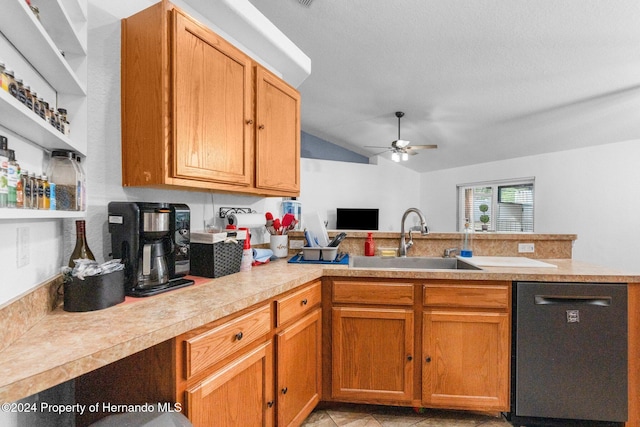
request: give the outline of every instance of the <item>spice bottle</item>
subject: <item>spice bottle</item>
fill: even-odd
[[[22,79],[15,79],[15,80],[17,87],[17,91],[16,98],[23,104],[27,103],[26,102],[26,94],[24,85]]]
[[[17,98],[18,96],[18,87],[15,79],[13,70],[7,69],[5,70],[5,74],[7,77],[7,89],[9,93],[13,96]]]
[[[69,136],[70,132],[70,125],[68,121],[68,119],[67,110],[63,108],[58,108],[58,109],[60,128],[59,130],[66,136]]]
[[[5,91],[8,91],[8,78],[5,72],[6,68],[4,63],[0,61],[0,88]]]
[[[34,172],[29,173],[29,180],[30,196],[28,201],[30,209],[37,209],[38,182]]]
[[[0,136],[0,208],[4,208],[8,206],[8,173],[9,153],[7,147],[7,138],[3,136]]]
[[[19,165],[15,159],[15,150],[8,150],[9,154],[9,158],[7,172],[8,199],[7,206],[11,208],[15,208],[17,203],[17,184],[20,176],[20,172]]]
[[[26,175],[26,171],[20,171],[20,175],[16,187],[16,208],[24,208],[25,194],[24,187]]]
[[[50,189],[47,175],[43,174],[41,177],[39,191],[39,202],[38,208],[44,210],[50,210]],[[42,192],[42,195],[40,195],[40,192]]]
[[[370,231],[367,236],[367,238],[365,242],[365,256],[374,256],[375,254],[375,243],[373,239],[373,235]]]
[[[34,208],[35,209],[43,209],[44,203],[43,198],[44,200],[44,187],[42,177],[41,175],[37,175],[36,180],[35,189],[38,189],[35,191]]]
[[[75,265],[75,260],[80,259],[86,259],[95,260],[95,258],[87,243],[86,234],[86,225],[84,220],[76,220],[76,244],[68,262],[68,266],[73,268]]]

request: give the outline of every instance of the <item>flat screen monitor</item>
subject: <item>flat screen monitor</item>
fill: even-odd
[[[342,230],[378,230],[379,209],[358,208],[337,208],[337,219],[336,228]]]

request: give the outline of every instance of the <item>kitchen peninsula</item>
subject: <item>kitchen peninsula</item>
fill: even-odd
[[[637,389],[640,345],[640,276],[622,274],[618,272],[565,258],[551,259],[542,259],[558,268],[485,268],[481,271],[463,270],[390,270],[356,269],[339,266],[289,264],[280,260],[240,273],[216,279],[203,279],[195,286],[144,299],[129,300],[109,309],[84,313],[67,313],[59,306],[44,314],[41,307],[48,303],[48,286],[43,286],[33,293],[3,307],[2,326],[4,347],[0,353],[0,402],[11,402],[117,362],[144,350],[152,348],[212,322],[250,312],[261,306],[280,300],[320,280],[323,287],[323,299],[330,282],[356,280],[372,282],[398,280],[415,284],[465,282],[479,286],[521,281],[629,283],[629,426],[640,426]],[[323,392],[319,399],[330,399],[327,379],[332,373],[323,371]],[[30,318],[24,314],[40,309],[40,315],[33,315],[33,324],[20,323],[19,319]],[[409,389],[411,396],[407,404],[419,402],[419,396]],[[323,352],[330,351],[323,345]]]

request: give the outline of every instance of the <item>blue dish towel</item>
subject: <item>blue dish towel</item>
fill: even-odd
[[[253,251],[253,259],[256,261],[263,263],[269,260],[273,255],[273,251],[269,249],[258,249],[254,248]]]

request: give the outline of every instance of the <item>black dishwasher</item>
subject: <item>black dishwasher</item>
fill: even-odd
[[[513,296],[513,335],[511,412],[508,417],[513,425],[542,426],[622,426],[627,419],[627,284],[515,282]]]

